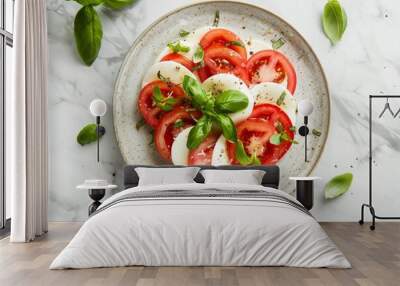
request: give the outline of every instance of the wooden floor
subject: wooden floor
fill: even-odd
[[[322,224],[324,228],[352,263],[353,268],[348,270],[330,269],[311,269],[276,267],[133,267],[80,270],[48,270],[48,266],[81,226],[76,223],[51,223],[48,235],[32,243],[26,244],[9,244],[8,238],[0,241],[0,286],[37,285],[67,286],[84,285],[130,285],[143,286],[164,285],[168,286],[191,285],[225,285],[230,286],[241,285],[245,286],[278,285],[300,286],[305,285],[369,285],[396,286],[400,285],[400,223],[387,223],[379,222],[375,232],[370,231],[367,225],[361,226],[355,223],[326,223]]]

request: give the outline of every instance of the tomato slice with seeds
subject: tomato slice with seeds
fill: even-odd
[[[176,53],[169,53],[162,58],[161,61],[173,61],[181,64],[191,71],[193,71],[195,67],[195,65],[191,60],[184,56],[180,54]]]
[[[295,69],[288,59],[281,53],[277,51],[273,50],[264,50],[259,52],[258,52],[249,58],[246,68],[248,73],[250,82],[253,84],[257,84],[263,82],[269,82],[282,83],[285,79],[287,82],[287,88],[293,95],[296,88],[297,81]]]
[[[200,41],[200,45],[205,51],[212,46],[218,45],[219,46],[224,46],[230,49],[236,51],[245,61],[247,58],[247,52],[241,40],[237,35],[230,31],[225,29],[214,29],[208,32],[204,35]]]
[[[154,139],[156,148],[159,153],[163,159],[170,161],[171,159],[171,147],[173,142],[178,134],[183,130],[191,126],[195,125],[195,120],[201,116],[201,113],[197,111],[193,111],[189,110],[182,106],[178,106],[173,110],[167,113],[162,116],[158,125],[154,131]],[[179,119],[179,127],[176,127],[175,124]]]
[[[278,133],[278,129],[282,128],[292,140],[294,138],[294,134],[291,130],[292,124],[289,118],[284,111],[277,106],[270,104],[261,104],[256,106],[248,119],[242,122],[237,125],[237,133],[238,139],[242,141],[246,152],[251,157],[254,153],[262,164],[275,164],[284,156],[291,146],[292,142],[283,140],[279,145],[271,144],[269,140],[272,135]],[[228,156],[232,164],[239,164],[235,155],[235,144],[228,142],[227,143]]]
[[[155,87],[159,87],[164,97],[173,96],[176,100],[175,106],[176,106],[182,103],[185,96],[185,93],[182,88],[176,85],[157,80],[149,83],[142,89],[139,95],[138,104],[139,110],[147,124],[154,128],[158,125],[160,117],[166,112],[157,107],[153,99],[153,90]]]
[[[212,156],[215,145],[219,137],[215,134],[211,134],[196,148],[190,151],[188,159],[188,165],[211,165],[212,161]]]
[[[241,56],[235,51],[225,47],[218,47],[212,47],[205,51],[204,60],[205,66],[205,70],[208,74],[208,77],[215,74],[222,73],[230,73],[240,78],[248,85],[249,83],[245,62]]]

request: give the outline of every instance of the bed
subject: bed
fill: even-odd
[[[308,211],[290,195],[278,189],[279,183],[279,168],[275,166],[237,167],[233,166],[205,167],[200,169],[231,169],[247,170],[252,169],[265,171],[260,185],[229,183],[204,183],[204,177],[199,173],[194,179],[195,183],[175,184],[163,184],[147,186],[138,186],[139,178],[135,168],[142,166],[127,166],[124,171],[124,190],[107,199],[99,208],[84,224],[72,240],[50,265],[50,269],[112,267],[136,265],[153,266],[277,266],[351,268],[348,261]]]

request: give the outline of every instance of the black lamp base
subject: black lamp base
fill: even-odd
[[[89,216],[94,212],[97,210],[97,209],[101,204],[100,200],[105,196],[105,189],[89,189],[89,196],[94,202],[89,206],[88,211]]]
[[[301,136],[307,136],[309,133],[309,128],[306,126],[301,126],[298,131]]]

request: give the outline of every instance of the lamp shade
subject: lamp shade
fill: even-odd
[[[301,115],[306,116],[310,115],[313,111],[313,104],[308,100],[303,100],[298,103],[298,110]]]
[[[96,117],[100,116],[100,117],[105,115],[107,110],[107,107],[106,102],[100,99],[95,99],[90,103],[90,107],[89,108],[92,115]]]

